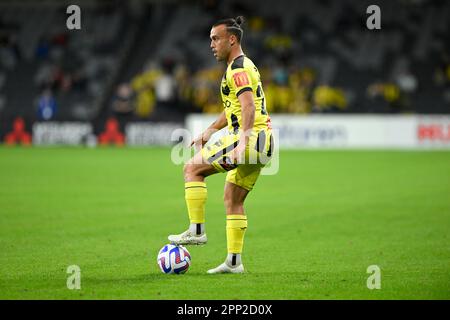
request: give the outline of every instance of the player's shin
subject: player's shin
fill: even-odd
[[[226,263],[231,267],[235,267],[241,265],[241,255],[242,251],[245,232],[247,228],[247,217],[241,213],[236,215],[227,215],[227,224],[226,228],[227,238],[227,246],[228,254]]]
[[[194,234],[199,235],[204,234],[205,230],[204,226],[205,220],[205,205],[207,197],[207,190],[205,182],[185,182],[185,196],[190,222],[190,231]]]

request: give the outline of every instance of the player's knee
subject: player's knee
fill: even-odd
[[[188,180],[193,177],[203,176],[202,170],[201,170],[200,166],[196,165],[192,163],[188,163],[184,165],[184,170],[183,168],[185,180]]]
[[[238,199],[235,197],[230,193],[225,193],[224,196],[224,204],[226,208],[235,208],[243,206],[243,202]]]
[[[186,178],[193,175],[194,173],[194,165],[190,163],[186,163],[188,164],[185,164],[183,169],[184,177]]]
[[[229,207],[232,203],[232,201],[231,197],[226,193],[225,192],[223,200],[224,202],[225,207]]]

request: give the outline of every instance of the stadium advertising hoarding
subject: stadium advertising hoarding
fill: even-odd
[[[174,131],[183,127],[183,124],[173,123],[149,123],[142,122],[138,123],[130,123],[125,126],[126,144],[134,146],[157,145],[172,145],[175,141],[172,140],[172,135]]]
[[[446,116],[447,117],[422,116],[417,123],[417,136],[418,144],[424,146],[443,146],[450,147],[450,117]]]
[[[279,139],[280,148],[413,148],[450,148],[450,116],[435,115],[431,116],[411,115],[311,115],[305,116],[283,115],[271,115],[273,128]],[[187,129],[195,135],[199,133],[211,123],[217,117],[209,115],[191,115],[187,118],[186,125]]]
[[[32,127],[33,145],[79,145],[84,144],[87,138],[93,135],[93,126],[91,123],[81,122],[35,122]]]
[[[281,148],[414,148],[439,148],[450,149],[450,116],[388,115],[372,115],[368,116],[354,115],[316,115],[310,116],[272,115],[272,124]],[[33,145],[81,145],[90,143],[96,139],[93,124],[86,122],[38,122],[33,124],[32,131]],[[171,145],[175,143],[173,133],[182,128],[183,124],[173,123],[132,122],[125,125],[124,135],[126,144],[132,146],[161,145]],[[196,136],[216,119],[217,115],[200,115],[194,114],[187,117],[185,127],[190,136],[187,140]],[[226,134],[225,129],[216,134],[214,138]]]
[[[125,125],[124,134],[121,131],[118,124],[108,125],[97,135],[94,134],[95,130],[94,125],[88,122],[35,122],[32,127],[33,145],[91,145],[102,144],[103,140],[107,144],[116,144],[115,141],[120,141],[119,137],[124,136],[125,144],[132,146],[159,145],[170,145],[174,144],[172,132],[183,127],[183,124],[175,123],[160,123],[138,122],[131,122]]]

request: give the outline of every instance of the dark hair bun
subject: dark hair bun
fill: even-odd
[[[239,27],[240,26],[244,23],[245,20],[243,16],[239,16],[235,18],[236,23]]]

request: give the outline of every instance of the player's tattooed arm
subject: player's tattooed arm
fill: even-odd
[[[240,134],[239,144],[237,146],[233,151],[231,157],[231,161],[234,163],[243,163],[244,159],[246,146],[248,145],[254,124],[255,116],[255,109],[256,109],[253,98],[253,93],[250,91],[245,91],[238,96],[239,101],[241,106],[242,130]]]
[[[220,130],[225,127],[226,127],[227,123],[226,115],[224,110],[215,121],[198,137],[191,142],[190,146],[195,145],[203,146],[211,137],[214,133]]]
[[[225,113],[225,111],[223,111],[219,116],[205,131],[214,131],[213,133],[227,126],[227,121]]]
[[[245,143],[247,145],[249,141],[254,124],[255,118],[255,106],[253,98],[253,93],[250,91],[246,91],[241,93],[238,97],[241,107],[242,129],[240,141]]]

